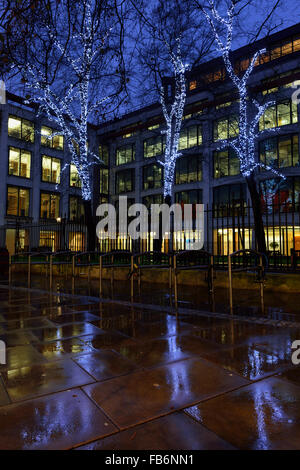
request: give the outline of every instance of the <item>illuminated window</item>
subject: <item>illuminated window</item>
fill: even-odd
[[[165,137],[161,135],[158,135],[144,140],[144,158],[150,158],[161,155],[163,154],[165,147]]]
[[[247,196],[246,185],[242,184],[231,184],[229,185],[224,185],[216,187],[213,190],[214,217],[225,217],[240,214],[243,207],[245,211]]]
[[[58,194],[52,193],[47,193],[41,192],[40,217],[44,219],[57,219],[59,216],[59,211],[60,197]]]
[[[134,191],[135,183],[134,178],[135,180],[135,173],[134,169],[130,169],[126,170],[120,171],[116,173],[116,194],[120,194],[122,193]]]
[[[8,136],[23,140],[32,143],[34,142],[34,123],[25,119],[17,117],[10,115],[8,121]]]
[[[7,186],[7,215],[26,217],[29,215],[29,189],[19,188],[20,187]]]
[[[234,176],[240,174],[240,163],[238,158],[233,150],[229,149],[230,150],[218,151],[214,152],[214,178],[220,178],[228,176]]]
[[[101,168],[100,171],[100,194],[103,195],[108,195],[109,191],[109,170],[106,168]]]
[[[161,188],[162,186],[162,168],[159,166],[154,164],[152,165],[148,165],[143,167],[143,188],[144,190]]]
[[[185,184],[190,183],[197,182],[202,180],[202,155],[187,155],[179,158],[176,162],[176,184]]]
[[[118,148],[116,152],[116,165],[121,165],[132,162],[135,158],[135,145],[129,145]]]
[[[190,80],[189,86],[189,90],[191,91],[197,88],[197,82],[196,80],[192,80],[191,82]]]
[[[64,144],[64,137],[61,135],[54,135],[52,134],[58,132],[56,131],[51,128],[46,126],[42,126],[41,129],[41,145],[58,150],[63,150]]]
[[[286,167],[299,166],[299,156],[298,139],[298,135],[293,135],[291,136],[278,136],[267,139],[260,143],[260,159],[263,164],[267,166],[278,168]]]
[[[102,144],[100,144],[99,147],[99,156],[101,160],[102,160],[105,165],[108,165],[109,163],[109,149],[108,145]]]
[[[142,201],[145,206],[149,209],[152,204],[162,204],[163,202],[163,198],[162,194],[156,194],[154,195],[150,195],[143,197]]]
[[[295,36],[293,39],[293,51],[295,52],[300,50],[300,36]]]
[[[265,212],[282,212],[299,211],[300,191],[300,177],[287,177],[286,179],[278,178],[272,178],[260,182],[260,190],[262,207]]]
[[[181,130],[178,149],[181,150],[198,146],[202,144],[202,127],[200,126],[191,126]]]
[[[75,196],[70,196],[69,201],[69,219],[72,221],[83,221],[84,219],[84,205],[81,197]]]
[[[202,190],[200,189],[194,189],[196,190],[192,190],[177,192],[175,194],[175,201],[176,203],[187,204],[201,204],[202,202]]]
[[[81,188],[81,181],[76,167],[74,164],[70,164],[70,187],[74,187]]]
[[[220,140],[227,140],[231,138],[233,138],[237,136],[239,132],[239,124],[238,117],[234,115],[228,117],[222,118],[215,121],[214,122],[214,139],[215,141]]]
[[[25,178],[30,178],[31,156],[31,152],[26,150],[13,147],[9,147],[9,175],[17,176]]]
[[[60,179],[61,163],[59,159],[52,157],[44,155],[42,157],[42,181],[45,182],[60,184]]]
[[[161,126],[158,124],[153,125],[148,126],[148,128],[146,129],[150,130],[154,130],[159,128]]]
[[[268,108],[265,113],[260,120],[259,127],[260,130],[263,130],[271,128],[278,127],[286,125],[294,124],[298,122],[298,115],[297,104],[292,102],[291,99],[283,102],[278,103],[275,105]]]

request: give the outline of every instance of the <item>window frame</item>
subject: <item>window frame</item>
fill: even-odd
[[[19,178],[23,178],[27,180],[29,180],[31,179],[31,172],[32,164],[31,166],[32,160],[32,151],[19,147],[17,147],[9,145],[8,148],[8,176],[11,176]],[[13,149],[20,151],[19,152],[19,172],[20,174],[21,164],[22,152],[26,152],[26,153],[30,154],[29,172],[30,174],[27,178],[27,176],[23,176],[19,174],[18,175],[12,174],[10,172],[10,150]]]
[[[116,195],[130,193],[135,191],[135,169],[133,168],[128,168],[130,169],[126,169],[118,171],[115,174],[115,193]],[[118,179],[120,174],[126,174],[126,173],[131,175],[130,182],[131,180],[131,188],[130,190],[120,191],[117,190],[119,180],[118,182]]]
[[[116,147],[115,162],[115,166],[122,166],[128,164],[129,164],[135,161],[136,148],[135,143],[130,144],[124,145],[123,145],[117,148]],[[131,150],[131,158],[130,160],[123,163],[118,163],[118,152],[123,149],[127,149],[125,151],[130,148]]]
[[[30,188],[8,184],[7,183],[6,190],[6,217],[22,217],[22,218],[26,217],[30,217]],[[17,189],[18,193],[18,200],[17,215],[12,214],[8,214],[8,189],[10,188]],[[20,190],[27,191],[28,195],[28,214],[26,215],[19,215],[20,209]]]
[[[299,136],[296,132],[292,134],[270,136],[270,137],[259,142],[259,158],[262,163],[267,166],[271,166],[266,160],[266,150],[265,147],[262,153],[263,146],[265,146],[266,142],[271,140],[276,142],[276,164],[273,168],[294,168],[298,167],[300,163],[299,144]],[[279,146],[280,141],[289,140],[291,147],[291,156],[292,166],[279,166],[280,159]],[[297,148],[298,155],[296,156],[294,155],[295,145]],[[298,161],[294,164],[294,159],[298,157]],[[263,169],[262,167],[261,171],[268,171]],[[298,141],[294,143],[294,139]],[[261,159],[263,154],[263,160]]]
[[[40,219],[45,220],[56,220],[60,215],[60,210],[61,194],[57,192],[46,191],[44,190],[40,190],[40,209],[39,213],[40,215]],[[49,216],[51,212],[51,196],[54,196],[55,196],[59,198],[58,203],[58,216],[54,217],[56,218],[48,217],[42,217],[41,210],[42,212],[42,194],[50,196],[50,201]]]
[[[41,136],[40,143],[42,147],[47,148],[51,148],[51,149],[63,152],[64,150],[64,136],[61,134],[57,136],[53,136],[53,132],[54,133],[60,132],[59,131],[50,127],[46,125],[41,125]],[[42,142],[42,138],[44,137],[42,133],[42,129],[45,128],[46,128],[50,130],[51,132],[51,138],[45,140],[48,142],[49,142],[50,145],[46,145],[48,144]],[[62,147],[55,147],[53,141],[55,138],[56,137],[61,137],[62,139]]]
[[[9,113],[7,122],[8,126],[8,137],[16,139],[21,140],[30,144],[34,144],[35,140],[35,125],[34,121],[29,121],[31,120],[16,115],[10,114]],[[9,120],[10,118],[15,119],[20,121],[20,137],[18,137],[9,133]],[[23,134],[24,134],[24,132],[23,127],[25,123],[30,123],[32,126],[32,138],[30,139],[25,138]]]
[[[61,184],[61,168],[62,160],[56,157],[44,154],[42,154],[41,165],[41,182],[44,183],[53,184],[57,185]],[[46,158],[50,158],[51,162],[51,168],[50,172],[51,176],[51,180],[50,181],[46,180],[43,179],[43,161],[44,157]],[[55,160],[59,161],[60,166],[58,182],[52,180],[52,176],[53,170],[52,171],[53,160]]]

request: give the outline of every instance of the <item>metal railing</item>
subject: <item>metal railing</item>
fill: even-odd
[[[187,270],[193,270],[202,271],[206,272],[208,287],[209,294],[213,294],[214,288],[214,259],[212,254],[207,252],[203,250],[197,251],[186,251],[180,252],[174,255],[173,260],[174,286],[174,297],[176,310],[178,307],[178,276],[180,271]]]
[[[131,278],[133,278],[135,272],[137,273],[138,281],[139,294],[141,290],[141,276],[142,270],[147,269],[168,269],[169,273],[169,289],[172,290],[172,277],[173,255],[155,251],[148,251],[133,255],[133,268],[131,272]]]
[[[127,251],[116,251],[100,255],[99,264],[99,294],[102,298],[103,291],[102,287],[104,286],[102,282],[103,278],[103,269],[105,268],[110,270],[110,278],[111,288],[113,288],[114,280],[114,272],[115,268],[120,268],[129,267],[128,277],[133,268],[133,256],[131,252]],[[131,299],[133,296],[133,278],[131,281]]]
[[[254,250],[248,249],[246,250],[239,250],[233,253],[229,254],[228,259],[228,268],[229,290],[229,294],[230,312],[233,313],[233,291],[232,274],[235,272],[255,272],[257,276],[256,279],[259,284],[260,288],[260,292],[261,308],[264,313],[264,289],[265,267],[263,262],[265,255]]]

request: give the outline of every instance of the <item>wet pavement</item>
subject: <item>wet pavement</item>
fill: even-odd
[[[0,365],[0,449],[238,449],[300,449],[300,367],[291,365],[292,342],[300,337],[300,322],[259,315],[253,317],[221,314],[180,309],[177,315],[166,305],[131,304],[121,300],[100,302],[95,297],[79,296],[14,287],[9,289],[3,284],[0,288],[0,340],[5,342],[7,349],[6,365]]]

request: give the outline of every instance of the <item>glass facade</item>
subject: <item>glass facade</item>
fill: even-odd
[[[260,159],[263,164],[268,167],[275,168],[281,168],[288,167],[299,166],[299,148],[298,135],[291,135],[287,136],[280,136],[272,137],[261,142],[260,145]]]
[[[300,176],[293,177],[288,177],[284,180],[280,178],[271,178],[260,182],[261,203],[265,213],[288,212],[299,211],[300,182]]]
[[[202,143],[202,126],[198,125],[194,126],[190,126],[181,130],[178,149],[182,150],[190,148],[201,145]]]
[[[202,155],[196,154],[198,155],[188,155],[180,157],[176,162],[176,175],[175,180],[177,185],[181,184],[185,184],[202,181]]]
[[[99,147],[99,156],[101,160],[102,160],[105,165],[109,165],[109,146],[105,144],[100,144]]]
[[[220,151],[215,151],[213,155],[214,165],[214,177],[215,179],[224,177],[228,176],[232,176],[239,175],[240,171],[240,163],[238,158],[235,152],[231,149]]]
[[[120,171],[116,173],[116,194],[119,194],[133,191],[135,186],[135,170],[133,169],[130,169],[126,170]]]
[[[237,183],[239,184],[224,185],[213,188],[213,197],[214,217],[225,217],[240,214],[242,208],[246,206],[247,197],[246,184]]]
[[[104,195],[108,195],[109,193],[109,172],[108,168],[101,168],[100,171],[100,194]]]
[[[126,145],[128,146],[123,146],[117,149],[116,152],[116,165],[122,165],[128,163],[129,163],[135,160],[135,145]]]
[[[239,133],[239,123],[238,116],[234,115],[230,116],[228,116],[224,118],[219,119],[215,121],[213,127],[214,141],[223,140],[228,140],[228,139],[236,137]]]
[[[152,165],[148,165],[143,167],[143,188],[144,190],[153,189],[157,189],[162,187],[162,167],[154,164]]]
[[[158,135],[144,140],[143,149],[144,147],[144,158],[150,158],[162,155],[165,149],[165,137],[161,135]]]
[[[288,125],[294,124],[298,122],[298,117],[297,104],[290,100],[285,100],[267,108],[264,114],[260,120],[259,127],[260,131],[272,128]]]

